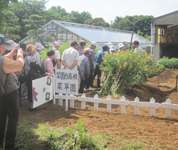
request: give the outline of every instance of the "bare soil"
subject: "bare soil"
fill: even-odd
[[[21,101],[24,105],[20,110],[20,119],[30,120],[37,123],[48,123],[55,127],[65,127],[69,125],[72,125],[78,121],[76,120],[81,120],[85,122],[86,128],[88,128],[90,133],[95,134],[100,134],[104,133],[112,137],[120,137],[133,140],[142,142],[148,145],[156,145],[161,148],[167,149],[171,149],[178,150],[178,110],[172,110],[171,114],[171,118],[165,118],[165,109],[160,108],[156,110],[156,117],[150,117],[150,109],[145,107],[140,108],[140,115],[138,116],[134,115],[134,107],[128,105],[126,115],[122,115],[120,106],[112,105],[112,113],[106,113],[106,105],[102,104],[99,105],[99,111],[94,111],[93,103],[87,103],[86,110],[81,110],[81,103],[77,101],[75,103],[75,109],[69,108],[69,112],[65,112],[65,102],[63,107],[49,103],[43,105],[39,107],[39,111],[29,112],[28,109],[28,101]],[[178,73],[178,69],[167,69],[166,67],[165,71],[158,76],[157,77],[149,78],[147,82],[141,85],[133,87],[127,90],[125,96],[129,101],[133,101],[136,96],[140,97],[140,101],[149,101],[153,97],[160,103],[164,102],[169,98],[171,99],[173,104],[178,104],[178,92],[175,90],[176,78],[175,78]],[[95,88],[93,92],[86,92],[87,97],[93,97],[97,93],[98,89]],[[111,148],[117,147],[116,143],[108,143]],[[99,96],[103,99],[107,96]],[[120,100],[120,98],[115,98],[113,97],[111,98]]]

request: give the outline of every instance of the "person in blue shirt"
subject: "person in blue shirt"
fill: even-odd
[[[100,88],[101,87],[100,84],[101,71],[99,65],[101,65],[101,61],[102,63],[103,61],[102,57],[106,54],[105,53],[109,51],[109,47],[105,44],[103,46],[102,44],[102,49],[98,51],[95,55],[95,66],[94,79],[97,74],[97,88]]]

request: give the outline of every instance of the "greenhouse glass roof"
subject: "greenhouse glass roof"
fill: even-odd
[[[41,28],[45,31],[44,36],[49,35],[54,37],[54,40],[59,41],[60,43],[69,41],[83,39],[87,41],[95,41],[100,44],[105,43],[111,42],[116,44],[119,43],[123,42],[124,43],[130,43],[132,35],[133,32],[131,31],[122,30],[110,28],[101,27],[83,24],[74,23],[61,21],[57,20],[52,20],[45,25]],[[140,46],[143,47],[147,47],[145,46],[150,45],[151,42],[145,38],[138,35],[134,33],[133,36],[132,42],[136,40],[140,42]],[[20,41],[20,43],[25,42],[33,43],[37,42],[37,38],[36,40],[35,37],[31,36],[27,36],[27,37]]]
[[[131,31],[127,31],[114,29],[105,28],[92,26],[79,24],[72,23],[59,21],[55,21],[57,22],[61,25],[68,29],[69,30],[76,33],[77,34],[81,36],[90,41],[103,42],[129,42],[131,41],[131,37],[132,33]],[[137,40],[141,43],[150,44],[150,41],[145,38],[140,36],[136,34],[134,34],[133,39],[133,41]]]

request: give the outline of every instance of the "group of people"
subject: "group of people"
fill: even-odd
[[[17,144],[15,137],[16,137],[16,133],[19,115],[19,98],[23,96],[26,86],[28,90],[28,99],[30,103],[29,107],[29,111],[34,111],[38,109],[33,109],[32,84],[32,80],[45,76],[51,76],[55,73],[55,69],[78,70],[79,78],[79,83],[80,83],[78,92],[81,94],[86,90],[92,90],[93,86],[93,82],[96,75],[97,75],[97,88],[100,88],[100,81],[101,73],[100,66],[103,60],[103,56],[107,53],[112,53],[116,52],[116,50],[112,43],[102,45],[102,48],[95,54],[95,49],[97,46],[97,42],[92,42],[89,47],[85,48],[86,42],[82,40],[78,43],[77,41],[72,41],[69,48],[64,51],[61,58],[60,53],[60,45],[57,41],[53,43],[53,48],[47,51],[47,57],[42,61],[40,57],[40,54],[44,47],[41,43],[35,43],[35,45],[31,44],[27,45],[24,42],[19,45],[12,40],[6,41],[3,35],[0,35],[0,146],[6,149],[16,149],[24,147],[22,144]],[[139,48],[140,49],[138,40],[134,42],[134,48],[135,53]],[[118,46],[119,50],[123,50],[124,46],[121,42]],[[8,120],[7,131],[5,134],[6,128],[7,118]],[[5,143],[4,138],[6,134]]]

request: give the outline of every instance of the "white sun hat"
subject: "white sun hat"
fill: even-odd
[[[19,45],[12,40],[7,41],[10,42],[10,45],[6,46],[8,47],[5,49],[9,51],[18,46]]]
[[[111,46],[110,49],[110,51],[114,51],[112,50],[116,51],[116,50],[115,46]]]
[[[126,46],[122,43],[119,43],[118,46],[120,48]]]
[[[97,43],[94,41],[90,44],[96,46],[97,48]]]
[[[45,47],[40,43],[36,43],[35,45],[37,46],[36,50],[38,51],[43,49]]]

